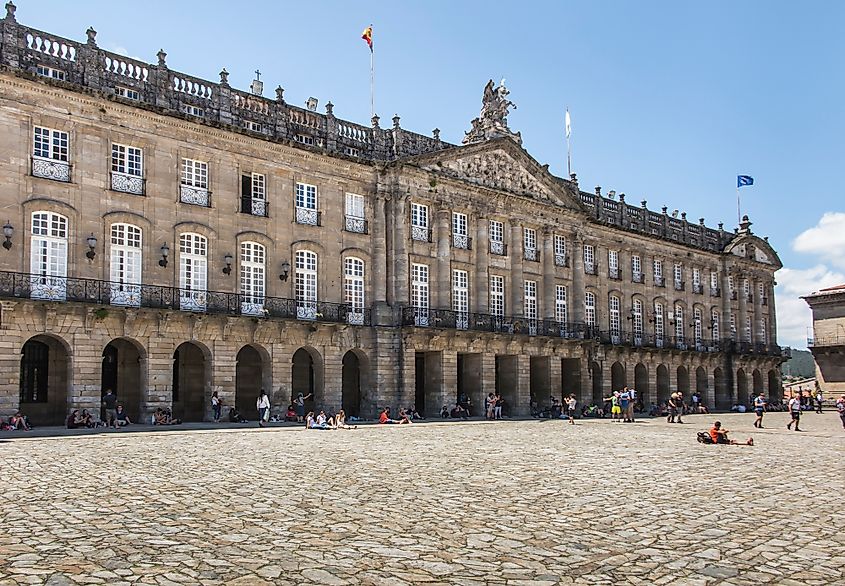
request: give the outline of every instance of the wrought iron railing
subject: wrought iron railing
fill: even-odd
[[[70,182],[71,170],[71,164],[65,161],[36,157],[32,156],[32,175],[36,177],[64,182]]]
[[[464,234],[453,234],[453,248],[471,250],[472,246],[472,238]]]
[[[362,218],[347,215],[345,218],[345,223],[344,230],[350,232],[364,234],[368,234],[368,221]]]
[[[186,185],[180,185],[180,202],[188,204],[206,207],[211,207],[211,193],[207,188],[203,188]]]
[[[305,302],[277,297],[246,295],[238,293],[195,290],[156,285],[122,283],[71,277],[59,277],[0,271],[0,297],[33,299],[46,301],[77,302],[124,307],[134,307],[271,318],[305,319],[314,321],[341,322],[362,325],[370,325],[370,310],[363,308],[351,310],[348,304],[321,301]]]
[[[498,241],[492,241],[492,239],[489,243],[489,252],[492,254],[502,256],[507,256],[507,245],[502,242]]]
[[[300,207],[296,207],[295,214],[295,222],[299,224],[317,226],[321,226],[321,212],[314,209]]]
[[[412,240],[416,241],[427,242],[432,242],[432,230],[422,226],[411,226],[411,236]]]
[[[145,195],[145,182],[144,177],[113,171],[111,173],[111,190],[138,195]]]
[[[554,262],[555,266],[564,267],[568,267],[568,259],[567,254],[555,253],[554,258]]]

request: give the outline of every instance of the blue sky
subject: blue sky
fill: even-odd
[[[459,142],[479,108],[484,82],[505,77],[517,109],[509,118],[511,128],[521,131],[526,149],[559,176],[567,173],[562,113],[568,105],[572,118],[573,168],[586,191],[598,185],[627,194],[629,201],[687,211],[689,219],[736,225],[736,174],[752,174],[756,185],[742,189],[743,212],[750,215],[757,233],[768,236],[787,267],[777,274],[780,342],[802,348],[810,314],[798,296],[845,279],[845,201],[839,173],[845,154],[845,67],[845,2],[726,1],[607,1],[494,3],[478,1],[380,2],[215,2],[17,1],[19,22],[81,41],[88,25],[97,29],[99,46],[152,62],[159,47],[168,52],[168,67],[215,81],[226,66],[232,86],[247,89],[256,68],[262,71],[266,96],[282,84],[287,101],[301,105],[310,95],[335,104],[335,115],[364,124],[370,119],[369,53],[360,36],[365,25],[374,24],[376,71],[376,110],[385,126],[398,113],[405,128],[426,134],[439,127],[444,140]]]

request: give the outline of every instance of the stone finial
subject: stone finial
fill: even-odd
[[[705,225],[705,219],[706,218],[703,217],[699,218],[699,223],[702,227],[703,226]]]
[[[601,196],[601,186],[596,186],[595,189],[595,195],[600,196]]]
[[[166,59],[167,53],[162,49],[161,48],[157,54],[158,62],[158,67],[162,68],[166,68],[167,67],[166,63]]]
[[[327,102],[325,106],[327,115],[332,116],[333,116],[333,110],[334,104],[330,101],[328,102]]]
[[[393,128],[398,130],[400,127],[400,118],[397,113],[392,119],[393,124]]]
[[[619,197],[620,202],[625,202],[625,194],[620,192]]]
[[[719,231],[723,231],[724,227],[724,223],[719,221],[718,226]]]
[[[284,103],[284,90],[279,84],[275,90],[277,102]]]
[[[5,19],[8,21],[15,22],[16,20],[15,15],[16,7],[13,2],[10,1],[5,4],[6,12],[7,10]]]
[[[434,128],[436,129],[433,129],[432,133],[434,140],[438,141],[442,140],[440,138],[440,129],[438,128]]]
[[[686,219],[686,215],[687,215],[685,211],[681,212],[681,219],[685,221]]]
[[[224,67],[220,72],[219,74],[220,78],[220,84],[224,86],[229,86],[228,81],[229,73]]]
[[[642,208],[646,208],[647,206],[647,199],[646,201],[645,199],[641,201],[641,204]]]
[[[662,206],[662,212],[665,216],[667,214],[667,210],[668,210],[667,206],[663,205],[665,206]]]
[[[573,173],[571,173],[570,176],[570,181],[575,184],[578,185],[578,183],[577,174]]]
[[[377,115],[373,115],[371,119],[372,127],[377,129],[379,126],[380,117]]]
[[[752,223],[749,219],[748,215],[743,215],[742,219],[739,225],[740,232],[745,232],[750,233],[750,227]]]
[[[93,27],[89,27],[86,31],[87,39],[87,45],[96,47],[96,39],[97,31]]]

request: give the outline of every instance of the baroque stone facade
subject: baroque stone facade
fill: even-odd
[[[819,290],[803,298],[811,308],[813,317],[813,337],[807,341],[814,358],[816,365],[816,378],[823,392],[829,397],[845,393],[845,284]]]
[[[626,202],[624,195],[581,192],[576,177],[555,177],[521,147],[519,134],[508,129],[505,85],[485,87],[482,111],[461,147],[404,130],[396,116],[390,130],[337,120],[330,102],[324,114],[287,104],[279,87],[274,100],[230,88],[225,69],[218,84],[169,70],[163,50],[151,65],[99,49],[92,28],[82,44],[19,25],[10,2],[0,35],[0,204],[7,215],[5,251],[0,251],[2,317],[0,411],[26,410],[38,423],[59,423],[72,408],[99,410],[101,393],[113,387],[132,417],[147,419],[158,406],[171,406],[185,420],[207,420],[212,391],[253,418],[255,395],[264,387],[279,410],[301,391],[316,406],[372,418],[379,406],[411,406],[434,415],[463,391],[478,409],[488,392],[501,391],[511,415],[523,415],[553,397],[576,392],[582,402],[597,401],[622,384],[635,385],[646,404],[664,400],[671,390],[700,391],[706,403],[721,408],[745,401],[750,390],[779,391],[782,353],[776,342],[773,273],[782,265],[767,241],[752,234],[747,218],[734,233]]]

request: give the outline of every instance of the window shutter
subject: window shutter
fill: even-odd
[[[241,213],[252,213],[252,177],[248,175],[242,175],[242,184],[241,207]]]

